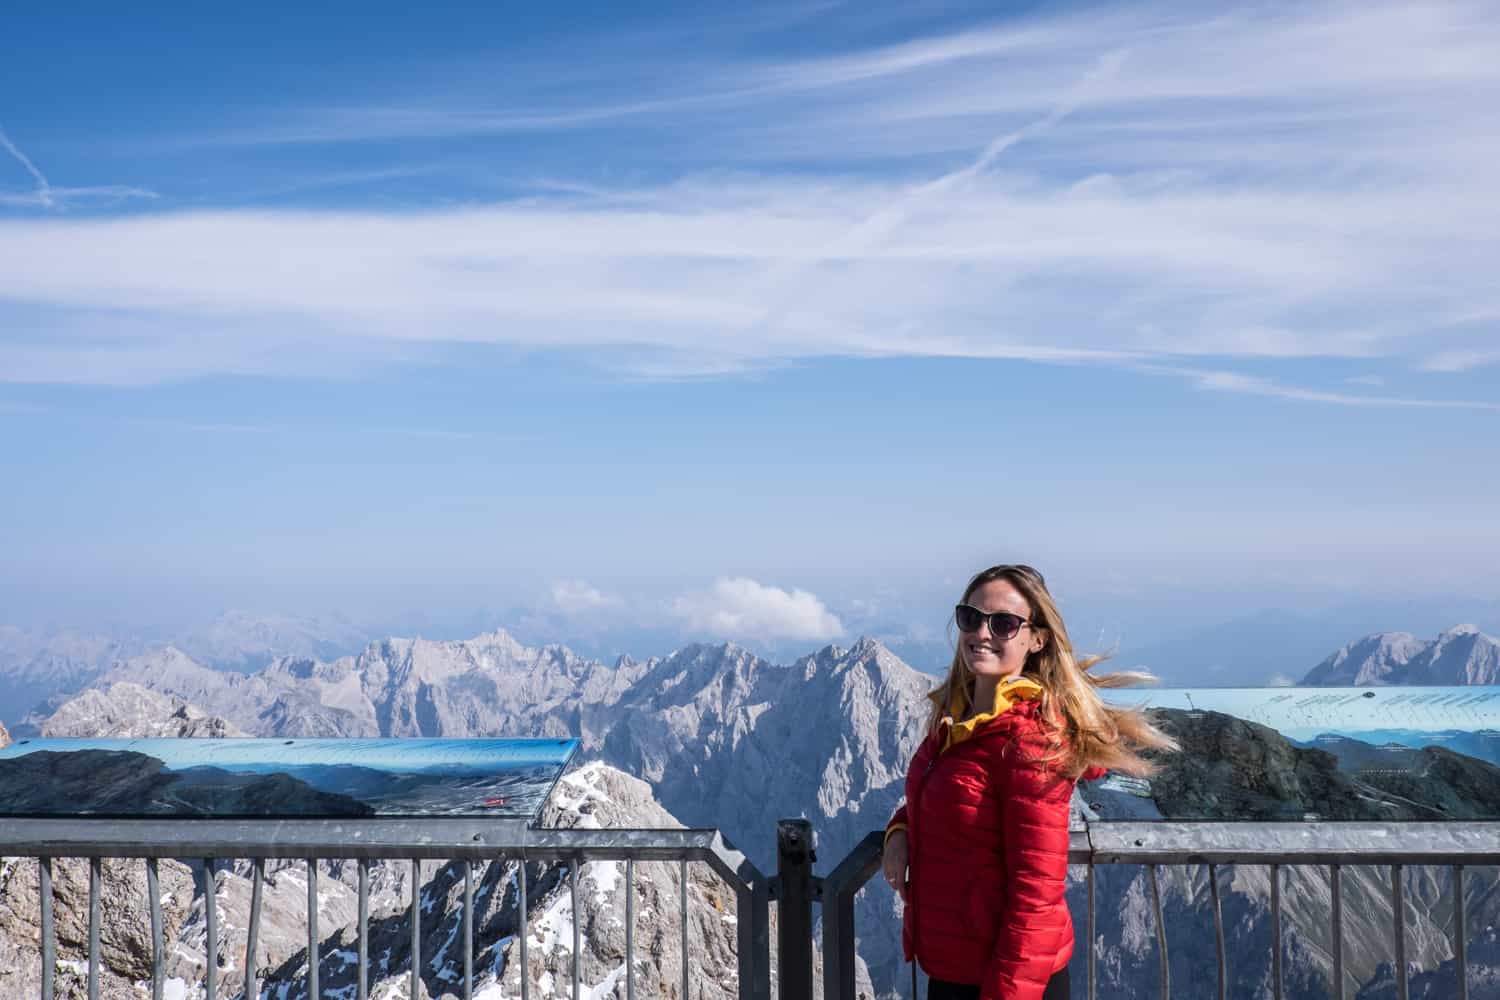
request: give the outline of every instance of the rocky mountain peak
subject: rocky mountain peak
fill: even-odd
[[[1404,632],[1378,633],[1352,642],[1314,668],[1301,682],[1305,685],[1376,685],[1399,684],[1428,685],[1468,685],[1500,683],[1500,642],[1482,632],[1473,624],[1460,624],[1446,630],[1428,642]]]
[[[0,748],[10,745],[11,738],[3,724],[0,724]]]
[[[243,731],[219,716],[211,716],[177,696],[161,694],[131,682],[118,682],[103,689],[90,689],[63,704],[41,727],[42,737],[148,738],[157,737],[181,738],[192,737],[218,738],[248,735]]]

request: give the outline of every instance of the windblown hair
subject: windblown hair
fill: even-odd
[[[963,592],[962,602],[967,603],[976,589],[992,581],[1003,580],[1015,587],[1029,604],[1031,626],[1045,635],[1044,647],[1028,655],[1022,674],[1041,685],[1040,713],[1053,748],[1043,760],[1058,762],[1061,770],[1074,778],[1095,765],[1145,778],[1160,769],[1139,754],[1145,748],[1179,750],[1177,742],[1154,726],[1142,710],[1118,707],[1105,703],[1095,689],[1122,687],[1156,681],[1148,672],[1125,671],[1095,676],[1089,670],[1107,658],[1106,654],[1077,659],[1059,611],[1040,573],[1028,566],[1017,564],[992,566],[976,575]],[[930,694],[935,706],[928,728],[936,730],[956,696],[961,690],[969,704],[973,702],[975,681],[957,648],[943,684]]]

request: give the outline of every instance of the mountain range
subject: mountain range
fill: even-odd
[[[771,870],[774,819],[805,814],[819,833],[821,856],[835,862],[867,831],[881,827],[900,798],[904,770],[923,728],[932,678],[911,668],[876,641],[828,647],[788,665],[776,665],[734,645],[689,646],[666,657],[603,664],[557,646],[527,647],[499,630],[464,641],[384,640],[334,661],[282,656],[252,675],[211,670],[175,648],[151,651],[107,670],[90,690],[31,724],[46,736],[92,735],[140,726],[156,733],[176,727],[271,736],[577,736],[583,755],[647,782],[660,806],[688,825],[717,826],[765,870]],[[1313,812],[1327,819],[1418,818],[1481,801],[1497,787],[1495,767],[1454,754],[1430,754],[1429,783],[1417,789],[1342,776],[1332,752],[1293,745],[1274,730],[1210,712],[1179,712],[1168,720],[1193,752],[1166,757],[1147,804],[1159,815],[1211,818],[1224,802],[1254,802],[1263,818],[1297,818]],[[1109,995],[1146,996],[1156,968],[1146,888],[1138,869],[1102,869],[1099,920]],[[1288,997],[1321,997],[1330,965],[1319,928],[1327,918],[1327,885],[1317,872],[1288,873]],[[1165,884],[1174,982],[1196,982],[1213,965],[1205,880],[1195,869],[1171,869]],[[906,975],[899,959],[897,902],[878,881],[862,894],[856,917],[862,954],[878,992],[891,996]],[[1409,871],[1413,960],[1433,968],[1449,957],[1439,874]],[[1389,924],[1388,888],[1377,873],[1348,878],[1369,928],[1348,962],[1351,990],[1378,974],[1381,918]],[[1225,887],[1226,914],[1235,914],[1245,948],[1269,947],[1269,881],[1246,867],[1235,871]],[[1089,787],[1078,804],[1105,815],[1127,799]],[[1471,902],[1471,926],[1482,927],[1500,917],[1488,894]],[[1070,889],[1077,927],[1085,926],[1080,883]]]

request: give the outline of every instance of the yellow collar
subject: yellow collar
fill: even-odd
[[[1010,710],[1017,702],[1038,700],[1045,691],[1039,683],[1027,677],[1019,675],[997,685],[990,711],[976,711],[971,717],[960,722],[954,721],[963,717],[970,707],[970,695],[963,686],[954,692],[949,705],[947,733],[943,748],[945,750],[969,738],[977,728]],[[934,691],[933,699],[940,696]]]

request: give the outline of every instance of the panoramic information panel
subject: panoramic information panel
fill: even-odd
[[[1124,689],[1101,692],[1113,704],[1150,707],[1159,725],[1182,744],[1181,752],[1152,755],[1163,770],[1148,780],[1115,774],[1080,786],[1086,805],[1098,819],[1443,821],[1500,820],[1500,687],[1388,687],[1217,689]]]
[[[0,750],[0,816],[20,817],[217,818],[483,817],[533,821],[576,750],[576,739],[163,739],[24,739]]]

